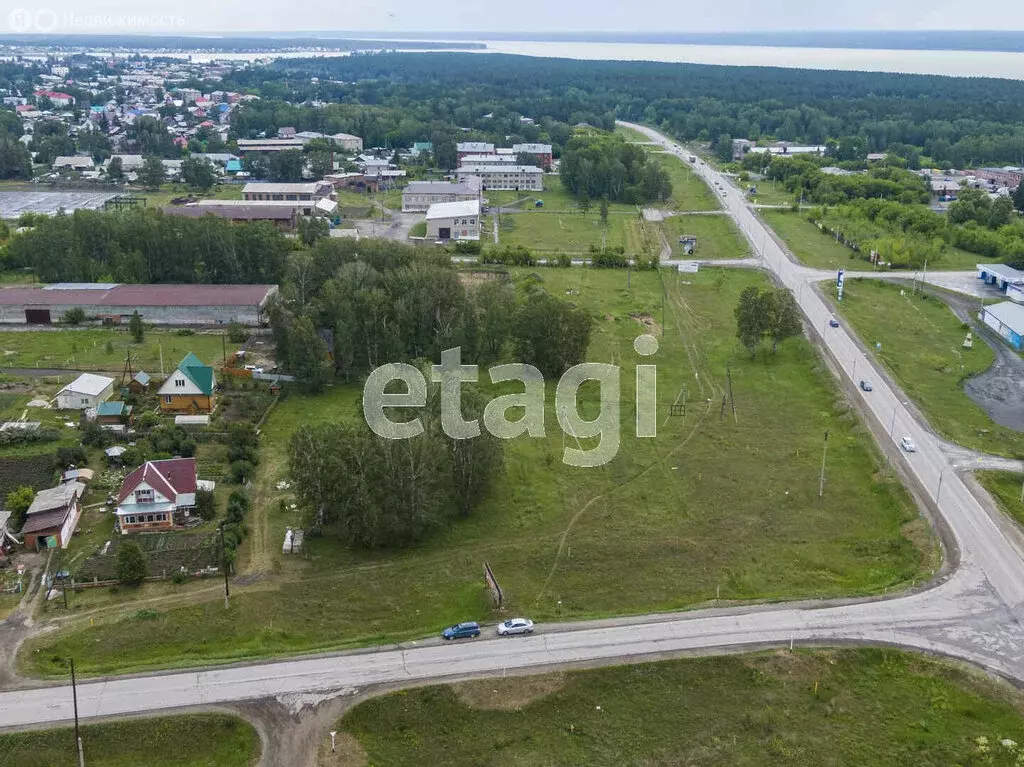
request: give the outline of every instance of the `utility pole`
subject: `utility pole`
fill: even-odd
[[[825,481],[825,473],[828,437],[829,433],[826,429],[824,434],[824,438],[822,458],[820,478],[819,481],[819,498],[823,496],[823,492]]]
[[[225,365],[227,364],[226,359],[227,361],[226,350],[226,337],[225,333],[222,333],[222,355]]]
[[[226,554],[226,547],[225,543],[223,521],[218,526],[221,544],[221,553],[222,565],[224,573],[224,598],[225,610],[229,609],[229,589],[228,564]]]
[[[935,500],[937,505],[938,504],[941,492],[942,483],[944,476],[945,469],[944,467],[940,473],[939,481],[938,482]]]
[[[73,696],[74,720],[74,730],[79,767],[84,767],[85,763],[81,736],[80,735],[78,711],[77,698],[77,691],[75,669],[74,658],[70,659],[70,668]]]
[[[1021,497],[1020,499],[1021,503],[1024,503],[1024,482],[1022,482]]]
[[[894,406],[894,410],[893,414],[892,421],[889,433],[890,439],[893,435],[898,406]]]

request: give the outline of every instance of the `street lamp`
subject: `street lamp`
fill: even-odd
[[[935,500],[938,505],[941,492],[942,483],[944,476],[945,471],[949,467],[944,467],[940,473],[939,481],[938,482]]]

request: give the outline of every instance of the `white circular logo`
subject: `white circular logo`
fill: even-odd
[[[51,9],[45,8],[38,10],[35,14],[35,26],[38,31],[45,33],[51,32],[57,28],[58,20],[56,13]]]
[[[27,10],[23,8],[13,8],[8,15],[8,25],[10,30],[15,33],[26,33],[32,26],[32,20],[31,13]]]

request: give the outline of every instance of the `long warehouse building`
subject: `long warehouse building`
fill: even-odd
[[[0,324],[32,324],[45,325],[59,322],[67,310],[80,307],[87,317],[114,323],[127,323],[136,309],[147,324],[180,326],[197,325],[218,325],[236,322],[249,326],[264,325],[267,303],[277,291],[277,285],[260,285],[216,284],[210,285],[86,283],[57,283],[39,287],[17,287],[0,289]]]

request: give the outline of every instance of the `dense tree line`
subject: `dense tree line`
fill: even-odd
[[[423,433],[410,439],[394,440],[377,437],[361,419],[355,424],[300,425],[289,445],[289,471],[297,496],[304,506],[314,511],[317,528],[328,525],[346,544],[363,547],[397,546],[417,540],[457,518],[468,516],[487,494],[503,465],[502,443],[485,429],[472,439],[451,439],[441,428],[439,386],[430,388],[426,407],[416,411],[423,425]],[[463,387],[462,408],[465,419],[481,418],[484,402],[473,386]],[[344,477],[346,491],[338,492],[338,477]]]
[[[280,364],[317,388],[335,375],[344,380],[354,380],[383,364],[424,359],[438,361],[443,350],[460,346],[465,363],[487,365],[499,360],[511,345],[520,353],[516,360],[535,365],[547,375],[556,376],[583,359],[589,339],[590,318],[566,302],[549,297],[538,286],[520,296],[506,279],[488,280],[469,290],[446,254],[381,240],[352,241],[329,238],[293,255],[277,301],[269,312]]]
[[[975,190],[964,190],[958,205],[951,206],[949,214],[945,216],[922,206],[912,206],[876,199],[855,201],[833,208],[812,210],[809,217],[817,225],[865,259],[874,251],[885,261],[897,268],[920,268],[926,260],[931,264],[939,263],[952,246],[984,257],[1015,261],[1024,258],[1024,220],[1014,214],[1009,197],[993,201],[986,194]]]
[[[227,78],[233,85],[279,99],[334,101],[400,111],[421,124],[435,120],[455,126],[486,130],[485,114],[525,114],[537,120],[572,125],[582,121],[605,128],[611,116],[659,125],[684,139],[714,141],[721,135],[824,144],[829,138],[856,137],[870,153],[914,146],[939,164],[959,166],[1024,162],[1024,83],[1007,79],[954,78],[920,75],[732,67],[648,62],[574,61],[500,55],[406,53],[279,61],[268,67],[236,73]],[[376,144],[380,133],[363,136]]]
[[[655,200],[664,200],[671,196],[672,186],[667,171],[640,146],[628,143],[618,134],[601,134],[588,130],[571,139],[563,151],[560,169],[560,176],[563,186],[574,194],[589,198],[605,198],[611,201],[635,204]]]
[[[857,198],[877,198],[897,201],[908,204],[927,204],[931,198],[927,182],[915,173],[897,167],[874,165],[867,167],[865,162],[847,161],[840,164],[840,170],[866,170],[853,175],[841,175],[823,172],[822,167],[830,163],[830,158],[819,158],[814,156],[766,157],[762,154],[748,154],[743,161],[743,168],[759,171],[767,181],[781,182],[788,191],[807,201],[825,205],[836,205]]]
[[[121,212],[78,210],[71,214],[39,218],[31,230],[13,237],[7,245],[5,259],[6,268],[31,268],[39,279],[46,282],[112,281],[138,283],[279,283],[291,246],[287,239],[268,222],[234,223],[210,215],[196,219],[166,215],[154,209],[135,209]]]

